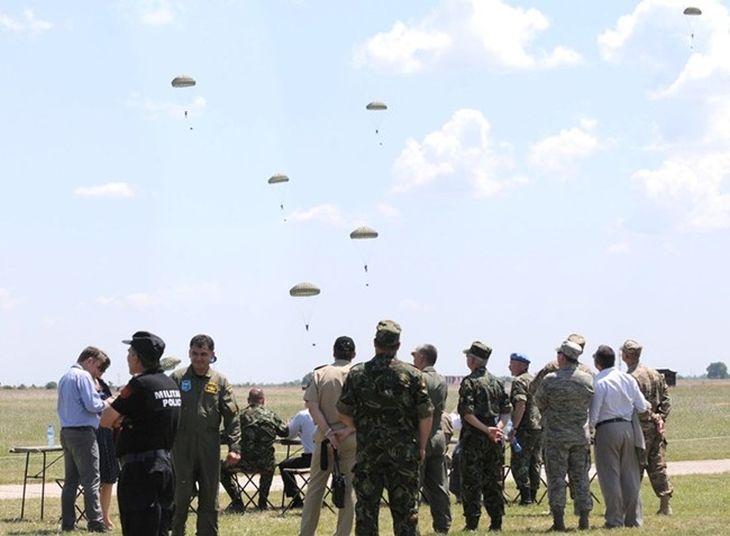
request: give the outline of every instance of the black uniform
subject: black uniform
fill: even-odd
[[[161,371],[147,371],[131,379],[112,404],[113,408],[124,417],[117,443],[117,452],[122,468],[117,491],[122,529],[124,536],[165,536],[169,533],[174,505],[174,477],[169,452],[172,446],[178,426],[181,399],[178,385]]]

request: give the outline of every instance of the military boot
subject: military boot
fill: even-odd
[[[672,509],[670,503],[671,496],[666,495],[661,497],[660,498],[660,507],[656,514],[660,515],[672,515]]]
[[[550,527],[549,532],[566,532],[566,527],[564,521],[564,516],[563,512],[552,512],[553,520],[553,525]]]
[[[466,524],[464,530],[465,531],[476,531],[478,527],[479,521],[479,517],[467,517],[466,520]]]
[[[580,530],[588,530],[590,526],[589,523],[589,513],[588,511],[584,511],[580,513],[578,528]]]
[[[501,531],[502,529],[502,516],[493,516],[495,517],[491,517],[490,525],[489,527],[489,531]]]
[[[531,489],[527,487],[519,487],[520,496],[520,500],[519,505],[528,505],[533,504],[534,500]]]

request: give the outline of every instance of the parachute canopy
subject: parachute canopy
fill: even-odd
[[[366,226],[362,226],[357,228],[350,233],[350,239],[373,239],[378,237],[378,232],[371,228]]]
[[[268,179],[268,183],[271,184],[277,184],[287,182],[289,181],[289,177],[287,175],[283,174],[275,174]]]
[[[385,103],[378,101],[372,101],[366,105],[366,109],[368,110],[372,110],[377,111],[387,110],[387,106]]]
[[[311,283],[307,282],[303,282],[293,286],[289,291],[290,296],[295,297],[307,297],[316,296],[320,294],[320,289],[315,285]]]
[[[174,78],[171,83],[172,87],[181,88],[192,87],[196,85],[196,81],[191,77],[186,75],[182,75]]]
[[[702,13],[701,9],[700,9],[696,7],[688,7],[684,9],[683,13],[684,15],[695,16],[701,15]]]

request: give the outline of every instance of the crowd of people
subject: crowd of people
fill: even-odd
[[[644,518],[639,492],[644,469],[660,502],[658,514],[671,514],[672,487],[667,477],[665,457],[665,422],[671,406],[663,375],[640,364],[641,344],[628,339],[619,350],[629,372],[618,370],[614,349],[600,344],[593,355],[594,372],[581,361],[586,339],[574,333],[558,346],[555,359],[533,376],[529,371],[531,360],[522,353],[510,354],[511,387],[486,369],[493,350],[487,344],[475,340],[464,352],[469,373],[461,380],[454,423],[446,409],[448,386],[436,369],[438,351],[432,344],[421,344],[411,352],[412,364],[399,359],[401,326],[386,319],[377,323],[371,360],[354,364],[356,345],[349,336],[338,336],[333,345],[333,361],[314,370],[302,382],[304,409],[285,422],[266,406],[263,389],[251,388],[245,408],[239,408],[230,382],[210,365],[216,361],[213,338],[198,334],[190,340],[189,365],[166,375],[159,364],[166,344],[157,335],[140,330],[127,340],[130,381],[115,397],[101,377],[111,362],[102,350],[87,346],[59,383],[58,407],[66,475],[62,495],[62,531],[75,530],[77,489],[81,485],[88,532],[107,532],[114,528],[109,514],[112,486],[116,482],[122,534],[138,536],[184,535],[191,502],[195,498],[196,535],[218,535],[220,483],[232,500],[224,512],[243,513],[253,500],[236,478],[242,473],[259,475],[254,508],[270,509],[269,492],[276,467],[274,443],[278,438],[301,439],[303,451],[278,463],[290,508],[302,508],[299,535],[314,536],[332,473],[343,483],[335,493],[337,536],[378,534],[380,504],[386,499],[396,535],[418,535],[419,506],[427,503],[435,533],[448,533],[453,523],[451,492],[462,506],[466,532],[478,530],[483,504],[491,531],[502,531],[505,508],[503,472],[507,444],[520,506],[540,501],[541,471],[544,467],[553,531],[566,531],[565,510],[569,488],[579,529],[588,529],[593,502],[590,487],[591,447],[605,508],[603,527],[641,527]],[[292,470],[310,470],[304,497]],[[460,429],[456,448],[449,454],[453,429]]]

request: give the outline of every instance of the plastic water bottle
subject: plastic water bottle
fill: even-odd
[[[512,448],[515,453],[519,453],[523,450],[515,435],[511,443]],[[513,423],[511,419],[510,419],[504,429],[503,434],[506,439],[513,429]]]
[[[53,448],[55,445],[55,432],[52,424],[48,424],[47,431],[47,443],[49,448]]]

